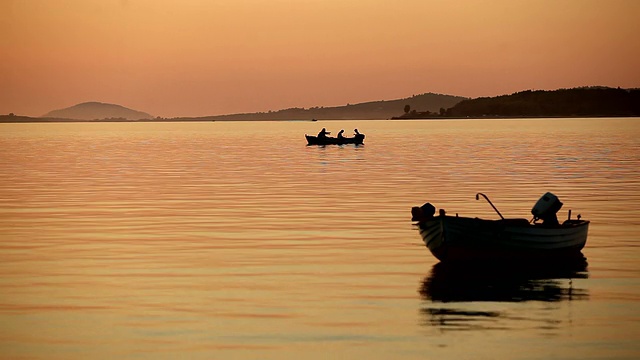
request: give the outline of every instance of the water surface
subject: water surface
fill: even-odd
[[[51,359],[176,358],[302,359],[351,358],[384,359],[394,358],[633,359],[640,357],[640,119],[508,120],[128,123],[0,124],[0,354],[7,358]],[[410,208],[428,201],[452,214],[498,218],[488,204],[474,199],[476,191],[487,194],[505,217],[527,217],[536,199],[549,190],[565,202],[559,218],[569,210],[592,221],[583,263],[502,273],[476,266],[463,270],[444,267],[426,250],[410,220]],[[322,126],[333,132],[357,128],[367,135],[364,146],[306,147],[303,133],[315,134]]]

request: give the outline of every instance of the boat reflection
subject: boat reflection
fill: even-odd
[[[419,292],[423,299],[430,301],[430,306],[420,311],[428,317],[428,324],[448,329],[464,329],[501,327],[510,320],[517,320],[507,311],[497,311],[505,306],[487,306],[480,302],[502,303],[507,302],[518,303],[534,301],[539,302],[557,302],[589,299],[588,290],[575,287],[573,279],[588,279],[588,264],[585,257],[581,256],[568,260],[539,263],[494,263],[490,265],[478,263],[453,264],[441,263],[434,265],[430,273],[422,282]],[[442,306],[433,306],[439,302]],[[553,323],[554,319],[547,319]]]
[[[573,288],[571,279],[588,278],[587,268],[588,264],[584,256],[569,261],[557,262],[508,264],[500,263],[494,263],[490,265],[477,263],[455,264],[439,263],[433,266],[431,273],[425,278],[420,289],[420,293],[426,300],[446,302],[501,301],[515,302],[524,301],[554,301],[583,299],[588,296],[584,290]],[[564,279],[570,281],[560,281]]]

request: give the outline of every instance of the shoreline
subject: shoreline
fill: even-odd
[[[18,116],[0,115],[0,123],[144,123],[207,122],[221,122],[264,121],[284,121],[307,122],[330,121],[400,121],[404,120],[419,121],[424,120],[428,121],[433,120],[467,120],[532,119],[587,119],[610,118],[640,118],[637,116],[601,115],[581,116],[493,116],[471,117],[393,117],[389,119],[295,119],[226,119],[220,120],[216,119],[188,118],[158,119],[141,119],[137,120],[115,119],[84,120],[80,119],[46,118],[36,118],[24,116]]]

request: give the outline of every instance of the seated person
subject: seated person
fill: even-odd
[[[329,135],[330,133],[331,132],[327,132],[325,128],[321,128],[323,129],[318,133],[317,137],[320,138],[326,138],[328,133]]]

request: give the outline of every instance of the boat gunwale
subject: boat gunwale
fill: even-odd
[[[533,224],[525,219],[501,219],[491,220],[475,218],[443,215],[427,218],[416,223],[423,241],[432,254],[441,261],[448,260],[460,251],[471,257],[486,258],[492,258],[491,253],[495,251],[497,260],[506,256],[504,255],[526,258],[537,258],[554,257],[560,254],[564,256],[578,252],[585,246],[590,220],[569,220],[562,224],[552,226],[541,224]],[[475,224],[473,229],[468,229],[471,224]]]

